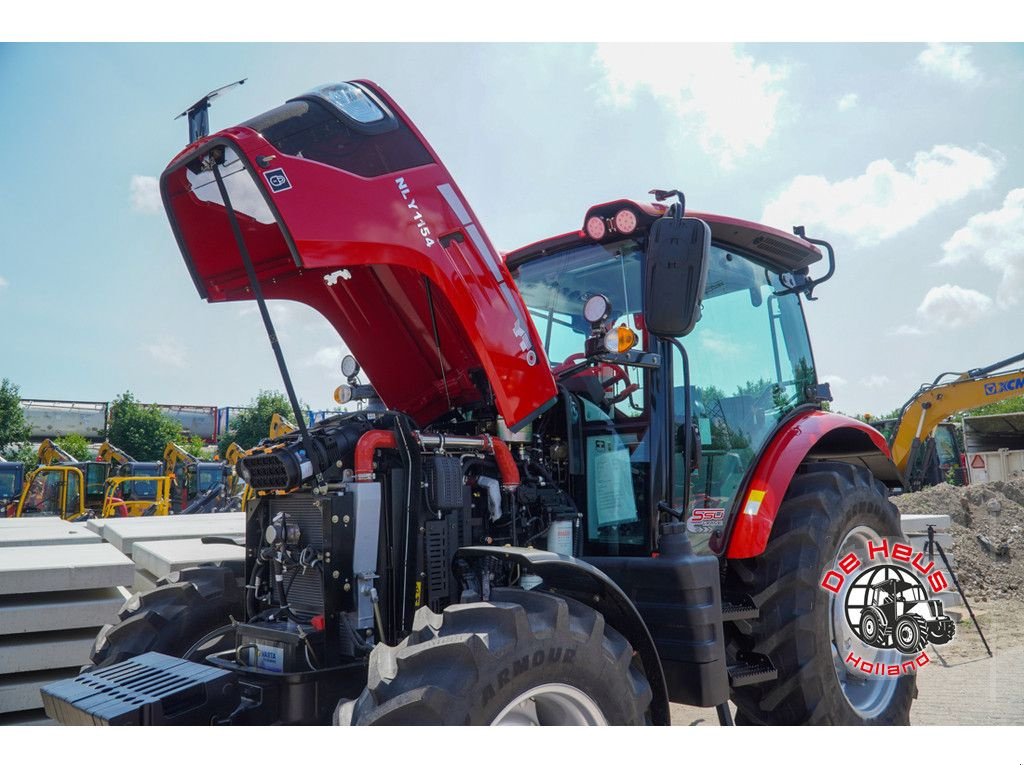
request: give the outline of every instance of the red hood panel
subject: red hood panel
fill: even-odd
[[[189,147],[168,166],[160,181],[165,207],[199,293],[211,302],[253,299],[213,174],[199,164],[221,146],[228,159],[220,168],[265,297],[299,301],[318,309],[336,329],[369,376],[387,407],[407,412],[423,426],[456,406],[470,406],[491,399],[510,426],[526,421],[555,397],[556,387],[536,331],[508,271],[446,168],[398,106],[374,84],[361,83],[395,118],[399,129],[379,135],[348,134],[322,141],[316,125],[300,155],[287,153],[295,136],[244,126],[224,130]],[[304,102],[290,102],[280,109],[302,112]],[[258,127],[268,122],[262,115],[248,122]]]

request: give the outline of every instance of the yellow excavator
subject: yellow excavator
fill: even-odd
[[[229,473],[229,494],[232,496],[239,496],[244,492],[246,485],[239,476],[236,470],[236,466],[239,459],[245,455],[245,451],[237,442],[231,442],[224,451],[224,460]]]
[[[159,474],[159,463],[136,463],[132,470],[150,466],[158,469],[154,475],[128,474],[110,476],[111,467],[121,459],[110,460],[113,455],[128,456],[107,443],[101,452],[108,460],[80,462],[48,438],[38,448],[39,468],[29,474],[15,511],[14,517],[45,516],[58,516],[71,522],[98,517],[167,515],[169,511],[170,478]]]
[[[903,407],[889,441],[893,459],[910,490],[917,490],[926,485],[942,482],[942,476],[935,478],[936,450],[934,435],[937,427],[954,414],[1024,394],[1024,368],[1003,371],[1007,366],[1024,361],[1024,353],[984,367],[961,372],[946,372],[941,374],[930,384],[923,385]]]
[[[167,443],[163,454],[163,458],[167,473],[174,476],[174,498],[171,507],[177,512],[188,510],[191,504],[220,486],[223,495],[227,495],[228,483],[228,469],[224,461],[202,461],[172,440]]]

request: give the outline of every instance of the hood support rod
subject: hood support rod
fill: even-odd
[[[258,305],[299,429],[307,459],[312,462],[314,454],[303,414],[298,402],[272,320],[269,314],[263,294],[257,279],[254,267],[220,171],[220,166],[214,159],[212,170],[219,190],[222,197],[237,247],[245,268],[250,286]],[[318,485],[324,485],[322,468],[315,466]]]

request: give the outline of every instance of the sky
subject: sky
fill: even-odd
[[[880,413],[897,407],[939,373],[978,367],[1024,351],[1017,334],[1024,286],[1024,145],[1019,127],[1024,96],[1024,46],[1017,44],[348,44],[0,44],[0,99],[4,108],[5,183],[0,186],[0,318],[7,342],[0,370],[30,398],[109,400],[129,389],[144,401],[225,406],[247,404],[260,389],[282,389],[274,360],[254,304],[206,304],[196,293],[160,205],[156,178],[187,140],[187,126],[173,116],[215,86],[245,77],[249,81],[212,104],[211,130],[236,124],[322,83],[360,78],[376,81],[402,105],[444,161],[498,248],[505,250],[577,227],[592,204],[623,197],[645,200],[653,187],[684,189],[690,208],[768,223],[786,231],[801,223],[809,236],[829,240],[837,250],[837,273],[805,306],[819,377],[830,382],[838,411]],[[315,408],[330,407],[344,345],[323,318],[301,304],[275,303],[273,313],[300,399]]]

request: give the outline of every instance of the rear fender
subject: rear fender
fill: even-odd
[[[881,433],[864,423],[846,416],[815,410],[808,410],[796,414],[779,429],[763,451],[758,462],[738,499],[739,503],[725,552],[727,559],[738,559],[756,557],[764,552],[779,508],[800,464],[809,460],[841,461],[868,468],[877,479],[893,488],[902,484],[901,476],[892,460],[888,445]]]
[[[546,590],[578,600],[602,614],[607,622],[626,638],[640,657],[653,693],[651,708],[653,725],[670,725],[668,692],[661,661],[649,630],[633,603],[619,587],[604,573],[590,564],[574,558],[541,550],[506,547],[473,546],[460,549],[456,557],[470,561],[488,557],[509,559],[543,579]]]

